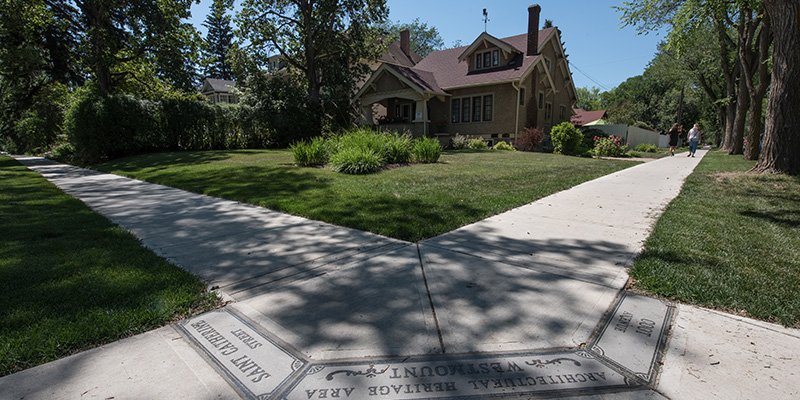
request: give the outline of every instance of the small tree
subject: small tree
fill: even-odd
[[[577,153],[583,140],[583,135],[575,126],[568,122],[562,122],[551,129],[550,134],[555,153],[570,155],[573,155]]]

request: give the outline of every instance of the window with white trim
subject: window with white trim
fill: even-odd
[[[460,121],[461,99],[452,99],[451,102],[451,123],[459,123]]]

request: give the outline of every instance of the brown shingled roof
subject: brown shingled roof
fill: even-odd
[[[391,68],[398,73],[407,79],[408,79],[417,85],[425,91],[441,95],[448,95],[438,84],[434,76],[431,72],[395,65],[388,64],[387,67]]]
[[[379,61],[390,64],[398,65],[406,67],[412,67],[421,60],[421,57],[416,54],[413,50],[410,51],[411,55],[406,55],[401,49],[399,39],[389,45],[386,51],[380,56]]]
[[[573,109],[575,114],[570,118],[570,122],[577,126],[581,126],[586,124],[606,117],[606,110],[601,110],[589,111],[578,108]]]
[[[440,87],[445,89],[515,80],[521,78],[530,67],[537,61],[540,56],[525,56],[527,44],[527,33],[500,39],[521,52],[514,67],[501,68],[478,72],[468,73],[468,62],[458,62],[458,57],[468,46],[433,52],[416,64],[414,70],[430,71]],[[539,43],[540,47],[548,40],[555,28],[547,28],[539,31]]]

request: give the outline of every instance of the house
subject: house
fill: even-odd
[[[590,111],[584,110],[580,108],[574,108],[573,111],[574,115],[570,118],[570,122],[574,124],[576,127],[589,126],[601,124],[605,124],[605,121],[608,117],[606,110],[598,110]]]
[[[235,87],[235,81],[211,78],[207,78],[204,80],[200,91],[204,95],[213,103],[238,103],[238,97],[230,90]]]
[[[570,118],[577,96],[558,29],[554,28],[539,29],[540,6],[535,5],[528,8],[528,33],[499,39],[484,31],[468,46],[434,52],[421,59],[410,51],[409,34],[402,35],[397,46],[392,45],[356,95],[365,122],[378,125],[381,129],[406,130],[416,135],[439,136],[442,141],[457,133],[483,137],[492,143],[500,140],[513,141],[517,133],[527,127],[542,128],[546,133],[553,126]],[[377,108],[385,110],[385,116],[375,112]]]

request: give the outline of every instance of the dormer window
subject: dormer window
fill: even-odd
[[[475,69],[484,69],[493,67],[498,66],[500,62],[499,58],[499,50],[496,49],[482,52],[477,52],[475,55]]]

